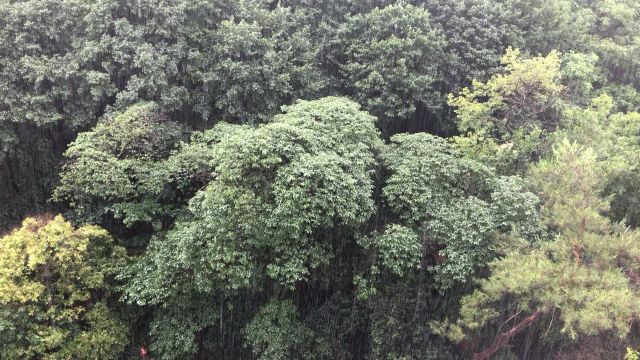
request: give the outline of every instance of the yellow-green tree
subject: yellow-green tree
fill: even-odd
[[[519,50],[508,48],[502,59],[504,72],[493,76],[485,83],[474,81],[471,88],[465,88],[456,96],[449,94],[449,105],[454,107],[458,122],[458,129],[464,135],[454,138],[454,142],[470,157],[496,167],[502,172],[509,173],[525,169],[532,156],[537,153],[546,135],[557,128],[561,120],[562,98],[565,89],[561,82],[561,64],[559,52],[553,51],[547,55],[524,59]]]
[[[0,359],[92,359],[116,357],[127,343],[127,325],[113,314],[107,305],[110,280],[125,259],[124,250],[114,244],[112,239],[106,231],[96,226],[84,226],[76,229],[60,215],[52,219],[27,218],[19,228],[0,239]]]

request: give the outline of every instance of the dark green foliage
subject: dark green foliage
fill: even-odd
[[[163,162],[178,145],[179,141],[184,138],[184,130],[179,124],[169,121],[153,102],[132,106],[125,112],[107,117],[90,132],[81,133],[64,154],[70,160],[63,168],[60,183],[54,194],[57,200],[68,202],[80,219],[100,222],[106,214],[122,219],[125,225],[131,226],[140,221],[150,223],[160,220],[174,205],[175,195],[168,186],[171,179],[170,170]]]
[[[203,50],[193,54],[192,63],[192,75],[201,87],[196,94],[195,108],[206,118],[218,116],[225,120],[243,123],[263,122],[278,111],[281,106],[295,99],[303,99],[315,96],[323,87],[323,80],[317,65],[317,49],[312,46],[309,36],[309,25],[304,23],[304,18],[287,8],[277,8],[272,11],[262,8],[252,8],[255,4],[240,2],[248,8],[220,23]]]
[[[517,43],[520,35],[519,28],[508,22],[506,14],[507,7],[504,2],[498,2],[479,0],[430,0],[425,2],[431,17],[431,21],[440,28],[446,39],[446,66],[442,69],[446,74],[447,81],[444,85],[447,93],[457,91],[468,84],[473,80],[483,81],[500,69],[500,60],[505,47]]]
[[[419,232],[422,245],[436,249],[436,254],[443,258],[430,268],[435,272],[435,279],[441,289],[447,289],[457,282],[467,281],[478,265],[485,264],[492,256],[492,241],[497,228],[507,232],[512,231],[529,238],[535,236],[537,198],[532,193],[524,193],[515,178],[499,178],[488,168],[477,162],[461,158],[444,139],[425,134],[393,136],[384,156],[385,165],[391,172],[383,191],[386,200],[393,211],[405,223]]]
[[[634,0],[162,0],[0,0],[0,249],[0,331],[0,358],[139,358],[143,346],[153,359],[483,359],[620,358],[626,349],[630,360],[638,348],[640,310],[636,304],[639,276],[640,164],[640,3]],[[25,216],[50,212],[64,213],[75,225],[54,219],[61,231],[43,232],[35,219],[10,232]],[[92,231],[125,247],[93,255],[81,232]],[[121,261],[125,249],[132,261]]]
[[[169,304],[156,310],[153,319],[149,325],[149,336],[154,340],[149,344],[156,354],[164,359],[181,359],[189,356],[197,351],[197,334],[204,328],[215,324],[219,319],[220,314],[216,310],[218,304],[211,300],[204,297],[197,299],[193,294],[191,298],[177,299]]]
[[[409,5],[390,5],[381,9],[377,8],[366,14],[360,14],[349,18],[343,28],[337,35],[342,41],[340,52],[344,59],[340,66],[347,82],[346,86],[349,92],[373,114],[388,122],[412,117],[417,109],[435,111],[440,110],[444,103],[439,82],[443,71],[445,38],[439,30],[432,25],[428,11],[423,8]]]
[[[314,102],[301,102],[286,109],[286,113],[278,116],[270,123],[257,128],[222,124],[202,135],[219,140],[210,144],[214,175],[206,188],[198,193],[189,203],[190,214],[183,218],[165,235],[153,239],[146,253],[130,271],[134,277],[129,282],[127,296],[130,301],[142,304],[164,304],[180,294],[235,294],[242,289],[259,288],[272,281],[278,292],[293,289],[294,285],[307,280],[330,262],[341,233],[347,234],[362,225],[374,211],[372,197],[374,156],[382,144],[373,123],[374,118],[359,109],[358,104],[339,98],[325,98]]]
[[[313,359],[326,357],[322,350],[317,348],[318,339],[314,339],[314,333],[297,318],[297,309],[291,301],[280,301],[274,300],[262,306],[256,315],[246,327],[247,344],[251,346],[258,359],[281,360],[296,358]]]
[[[129,295],[145,302],[156,303],[166,297],[166,286],[192,286],[194,291],[207,292],[217,289],[229,290],[258,285],[255,276],[266,276],[287,287],[306,279],[314,269],[327,264],[331,257],[332,239],[322,240],[321,234],[333,227],[355,228],[364,223],[373,212],[371,171],[374,165],[374,156],[381,144],[371,116],[359,110],[356,103],[337,98],[325,98],[316,102],[300,102],[268,124],[257,128],[221,124],[212,130],[221,140],[213,146],[214,177],[205,189],[199,192],[190,202],[190,214],[164,237],[152,241],[142,266],[155,269],[147,280],[146,275],[134,281]],[[141,293],[137,282],[150,283],[157,284],[148,289],[159,295]],[[175,278],[190,273],[187,279]]]

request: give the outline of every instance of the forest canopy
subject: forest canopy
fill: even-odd
[[[97,0],[0,0],[0,359],[405,359],[638,359],[640,355],[640,117],[640,4],[635,0]]]

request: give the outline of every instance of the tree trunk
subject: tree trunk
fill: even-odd
[[[479,353],[475,353],[472,360],[483,360],[487,359],[497,352],[501,348],[508,343],[509,340],[539,318],[542,314],[541,310],[536,310],[535,312],[528,316],[519,323],[513,327],[509,330],[503,333],[497,338],[492,346],[486,349]]]

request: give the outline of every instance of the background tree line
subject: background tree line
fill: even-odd
[[[401,359],[516,358],[523,359],[620,358],[638,348],[640,258],[639,211],[640,103],[640,5],[634,0],[434,0],[412,1],[359,0],[241,1],[1,0],[0,11],[0,200],[0,359],[137,358],[142,345],[157,359],[290,359]]]

